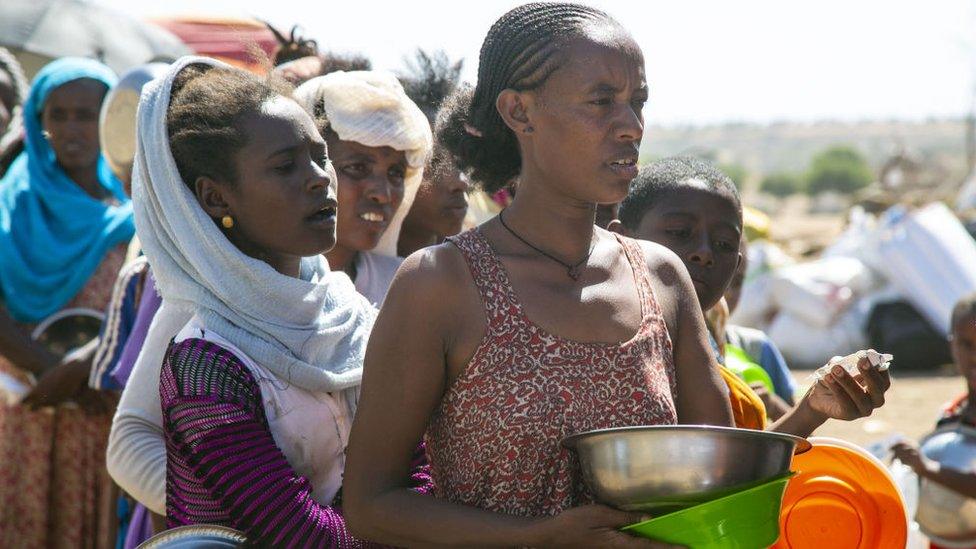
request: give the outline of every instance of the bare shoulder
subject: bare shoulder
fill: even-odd
[[[643,240],[635,240],[640,246],[643,253],[650,273],[662,284],[669,287],[683,284],[683,279],[688,277],[685,267],[679,257],[669,248],[654,242]]]
[[[680,324],[681,308],[688,306],[696,306],[697,298],[689,276],[683,263],[679,257],[667,247],[654,242],[643,240],[636,240],[639,244],[644,255],[650,277],[650,282],[656,298],[672,334],[676,334]]]
[[[458,276],[467,274],[469,271],[464,257],[458,248],[448,241],[438,245],[420,249],[404,259],[392,284],[396,285],[407,285],[416,290],[421,290],[427,287],[432,287],[444,282],[456,281]]]
[[[447,242],[416,251],[404,260],[397,272],[384,303],[384,307],[422,307],[427,317],[431,319],[431,312],[438,317],[451,320],[470,311],[472,307],[479,307],[479,296],[463,254],[453,243]]]

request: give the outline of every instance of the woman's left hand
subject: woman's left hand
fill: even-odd
[[[816,412],[830,418],[848,421],[870,416],[876,408],[881,407],[885,401],[885,394],[891,385],[889,373],[872,366],[867,357],[862,357],[858,363],[858,374],[853,376],[840,365],[834,365],[829,372],[808,391],[801,402]]]

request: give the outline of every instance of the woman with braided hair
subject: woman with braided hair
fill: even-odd
[[[678,258],[659,245],[619,237],[594,226],[597,205],[621,201],[635,175],[647,90],[642,52],[622,26],[600,10],[577,4],[533,3],[511,10],[491,27],[481,49],[477,86],[454,99],[453,131],[444,132],[445,144],[459,166],[490,193],[516,184],[515,199],[499,216],[472,230],[410,255],[400,268],[375,325],[366,354],[361,401],[350,438],[344,488],[346,518],[355,535],[391,545],[419,545],[659,547],[658,543],[625,535],[616,529],[642,517],[595,504],[571,452],[559,445],[564,436],[592,429],[638,425],[688,423],[732,426],[732,413],[708,346],[705,326],[692,283]],[[408,490],[411,454],[419,437],[425,438],[436,497],[420,496]]]

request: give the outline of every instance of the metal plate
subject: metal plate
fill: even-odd
[[[36,341],[57,357],[62,357],[72,350],[86,344],[98,336],[105,316],[102,312],[91,309],[81,308],[71,308],[62,310],[50,316],[35,327],[32,333],[32,339]]]
[[[916,519],[923,533],[930,537],[937,544],[948,547],[971,547],[976,541],[976,499],[966,497],[941,485],[922,479],[920,484],[918,508]],[[920,449],[921,454],[947,467],[961,471],[976,472],[976,430],[959,425],[936,430],[922,439]]]
[[[171,529],[156,535],[139,545],[137,549],[216,549],[241,547],[246,541],[246,536],[240,531],[226,527],[211,525],[191,525]]]

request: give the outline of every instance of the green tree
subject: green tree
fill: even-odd
[[[781,172],[768,175],[764,177],[760,184],[760,189],[764,192],[779,197],[784,197],[799,193],[805,190],[803,178],[797,174],[788,172]]]
[[[816,194],[826,191],[834,191],[846,194],[852,193],[870,184],[873,178],[872,171],[863,156],[855,148],[847,146],[835,146],[822,151],[813,158],[807,174],[807,191],[811,194]]]

